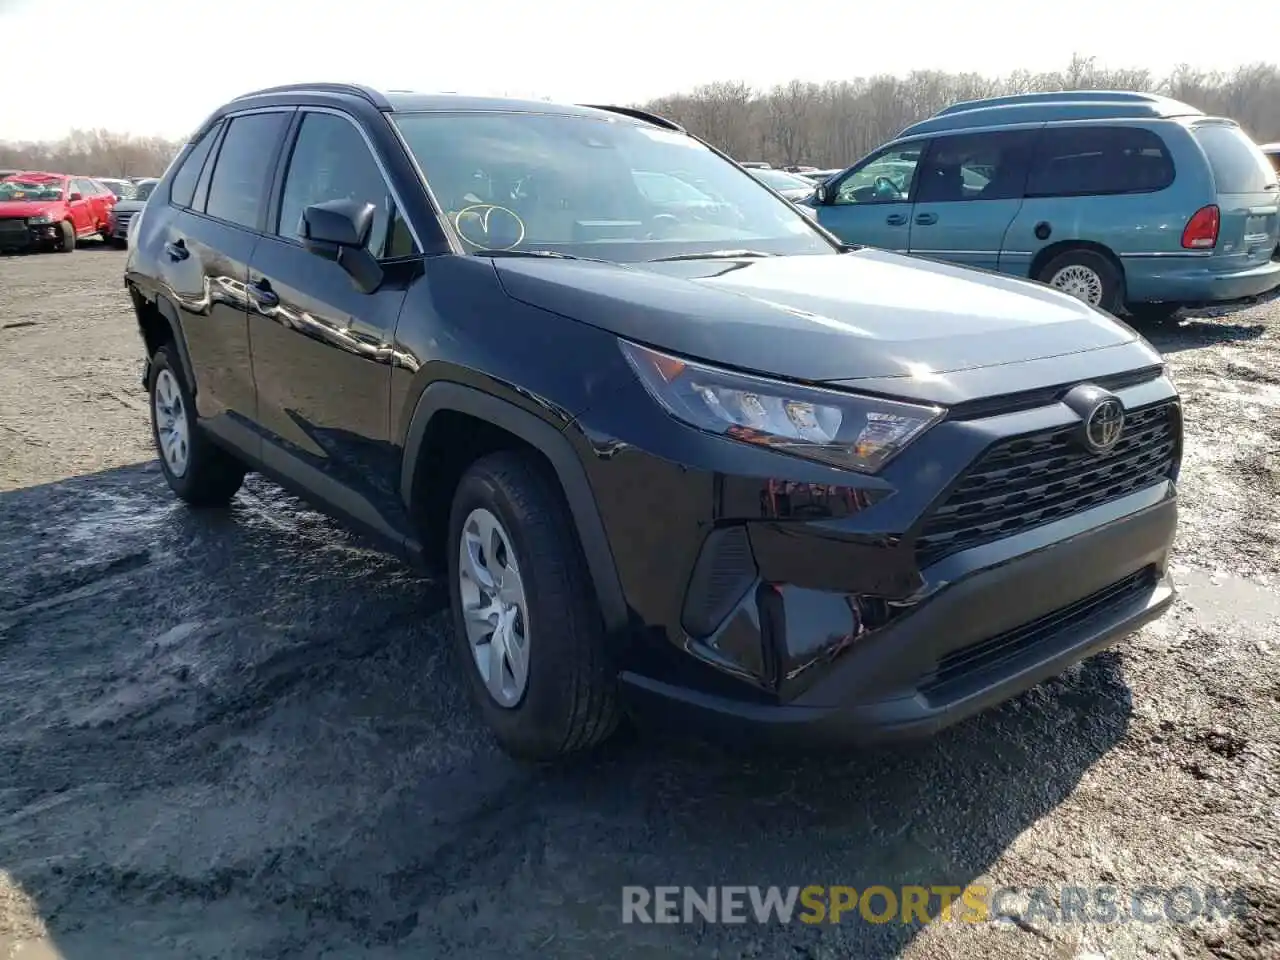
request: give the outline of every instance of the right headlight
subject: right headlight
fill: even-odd
[[[621,340],[622,351],[650,394],[671,416],[698,429],[864,473],[874,473],[945,414],[942,408],[829,390],[747,375],[697,363]]]

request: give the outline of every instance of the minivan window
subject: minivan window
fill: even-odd
[[[187,207],[191,206],[197,180],[219,132],[221,124],[215,124],[191,149],[171,180],[170,195],[171,202],[178,206]]]
[[[286,113],[273,112],[241,116],[232,119],[215,162],[205,212],[214,217],[249,228],[256,228],[264,205],[272,157],[282,130],[289,117]]]
[[[873,156],[864,162],[840,183],[834,201],[838,204],[900,202],[912,199],[912,188],[915,181],[916,169],[926,142],[917,142],[905,146],[891,148]]]
[[[1072,125],[1046,128],[1042,133],[1026,186],[1026,197],[1037,197],[1107,195],[1152,192],[1167,188],[1173,181],[1175,172],[1172,160],[1161,138],[1151,130],[1137,127],[1096,125]]]
[[[1213,173],[1217,191],[1221,193],[1247,193],[1264,191],[1277,182],[1277,176],[1266,156],[1238,125],[1224,123],[1197,124],[1193,129],[1195,139],[1206,155]]]
[[[917,186],[916,202],[941,202],[1021,198],[1026,179],[1033,135],[1023,130],[987,133],[935,138],[922,167]]]
[[[387,185],[365,141],[351,121],[328,113],[308,112],[301,123],[286,175],[276,233],[286,238],[301,238],[301,214],[306,206],[338,199],[352,199],[374,204],[377,211],[367,247],[375,257],[383,258],[387,237],[387,226],[391,202]]]
[[[795,206],[771,193],[746,172],[691,136],[628,119],[548,114],[487,112],[402,114],[392,115],[439,203],[468,252],[540,250],[629,262],[742,248],[766,254],[834,253],[838,252]],[[635,176],[670,175],[716,202],[708,205],[647,195]]]

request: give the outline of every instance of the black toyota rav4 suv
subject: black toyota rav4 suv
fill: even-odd
[[[249,469],[266,474],[418,566],[448,579],[459,665],[504,748],[523,757],[549,757],[597,744],[631,711],[751,741],[790,737],[860,739],[926,733],[1018,693],[1137,629],[1172,603],[1168,566],[1182,434],[1179,401],[1158,354],[1126,325],[1066,295],[1034,283],[839,243],[738,165],[673,123],[637,110],[376,91],[335,83],[260,90],[230,102],[206,120],[157,186],[136,228],[125,274],[145,348],[155,440],[169,486],[194,506],[227,505]]]

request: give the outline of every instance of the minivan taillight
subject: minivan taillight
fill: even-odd
[[[1189,220],[1182,234],[1181,244],[1184,249],[1209,249],[1215,246],[1218,238],[1220,223],[1219,208],[1215,205],[1207,205],[1198,210]]]

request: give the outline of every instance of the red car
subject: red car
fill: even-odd
[[[76,241],[93,236],[107,237],[109,212],[116,202],[115,196],[104,186],[89,178],[42,172],[20,172],[0,180],[0,250],[51,248],[67,253],[75,251]]]

